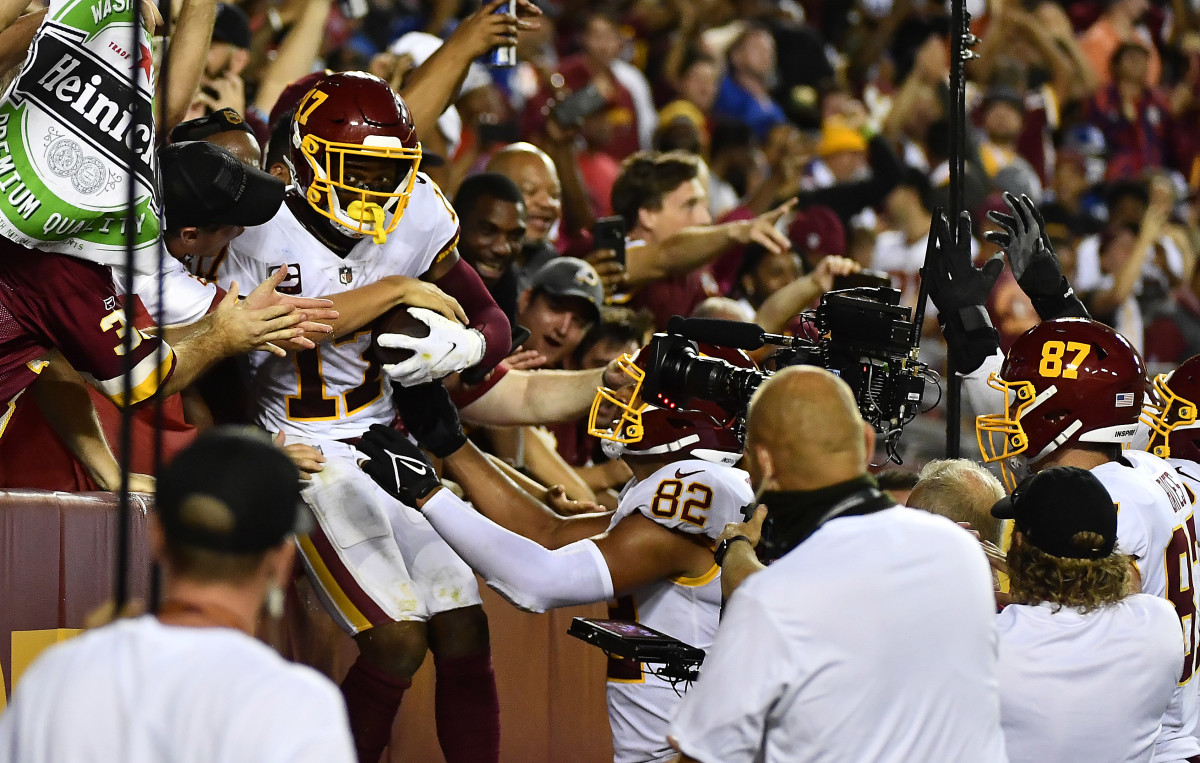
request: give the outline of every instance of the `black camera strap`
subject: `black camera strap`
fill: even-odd
[[[778,559],[814,534],[823,524],[838,517],[869,514],[895,505],[894,501],[880,490],[872,477],[864,476],[815,491],[766,491],[760,498],[760,503],[767,505],[770,515],[763,529],[763,537],[760,547],[762,559],[766,562]]]

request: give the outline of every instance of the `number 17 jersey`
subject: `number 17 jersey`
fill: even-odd
[[[418,277],[455,248],[459,231],[457,216],[433,181],[420,173],[408,206],[395,230],[379,245],[369,237],[359,240],[345,257],[337,256],[303,226],[285,202],[269,223],[250,228],[232,242],[217,266],[217,281],[226,288],[237,280],[243,294],[281,267],[287,267],[287,277],[278,288],[281,293],[310,297],[324,297],[356,289],[395,275]],[[262,351],[249,354],[251,403],[255,422],[269,431],[322,439],[346,439],[360,436],[373,423],[390,424],[395,417],[389,380],[382,374],[379,365],[367,357],[371,341],[371,323],[352,333],[326,340],[315,349],[280,357]]]

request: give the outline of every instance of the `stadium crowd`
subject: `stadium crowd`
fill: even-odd
[[[164,262],[150,275],[0,238],[0,488],[115,492],[123,480],[117,445],[128,430],[128,488],[160,495],[152,543],[169,579],[158,614],[99,628],[49,652],[0,711],[0,761],[230,759],[225,734],[253,758],[380,761],[415,672],[433,654],[437,737],[448,763],[499,760],[501,725],[489,630],[476,575],[516,607],[532,612],[609,601],[612,620],[632,621],[709,652],[690,689],[633,659],[611,659],[606,690],[616,761],[1200,761],[1199,542],[1193,512],[1200,481],[1200,51],[1200,9],[1185,0],[970,0],[976,57],[967,62],[964,217],[948,220],[952,113],[949,4],[919,0],[338,0],[178,0],[161,14],[144,1],[142,19],[170,44],[158,47],[157,169]],[[668,401],[645,389],[656,362],[646,344],[677,315],[754,323],[766,332],[817,340],[810,312],[833,289],[885,285],[916,309],[923,276],[929,295],[919,358],[964,385],[970,458],[942,460],[945,409],[929,400],[900,443],[901,467],[860,412],[863,396],[835,374],[806,365],[776,371],[743,400]],[[291,585],[305,585],[359,649],[339,688],[242,638],[279,613]],[[212,710],[167,714],[163,728],[137,728],[122,711],[233,686],[256,670],[280,692],[257,729]],[[0,66],[10,102],[33,74],[48,11],[20,0],[0,0]],[[700,343],[696,352],[742,370],[763,368],[768,354]],[[67,670],[105,697],[93,704],[50,701]],[[238,485],[267,478],[261,524]],[[200,626],[243,631],[225,642],[177,636]],[[82,82],[66,69],[38,75],[60,94]]]

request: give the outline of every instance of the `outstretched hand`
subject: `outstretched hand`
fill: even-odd
[[[277,268],[240,302],[242,307],[252,310],[282,306],[290,306],[303,313],[303,320],[297,325],[305,334],[292,340],[284,340],[278,343],[278,347],[284,350],[299,351],[316,347],[311,338],[303,335],[313,334],[319,340],[333,331],[332,326],[325,321],[335,321],[340,315],[338,311],[334,310],[332,301],[322,298],[312,298],[286,295],[275,290],[288,276],[287,266]]]
[[[447,41],[447,45],[460,46],[469,58],[476,58],[499,46],[516,44],[518,32],[538,29],[541,23],[533,19],[543,14],[539,8],[528,0],[518,0],[516,17],[497,12],[507,0],[492,0],[462,21]]]

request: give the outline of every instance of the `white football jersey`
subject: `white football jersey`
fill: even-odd
[[[1001,722],[1010,763],[1092,763],[1103,760],[1147,762],[1152,760],[1162,720],[1173,694],[1183,653],[1179,621],[1168,601],[1146,594],[1137,594],[1111,605],[1083,614],[1072,608],[1057,609],[1051,604],[1007,606],[997,619],[999,642],[998,674],[1001,703]]]
[[[703,536],[713,543],[728,523],[744,521],[743,509],[755,500],[747,472],[693,458],[669,463],[644,480],[632,484],[623,491],[609,529],[635,511],[672,530]],[[680,696],[669,682],[652,674],[643,663],[610,658],[607,695],[616,763],[669,760],[675,755],[666,742],[668,724]],[[711,646],[719,622],[721,602],[720,569],[715,565],[701,577],[657,581],[618,598],[609,610],[612,619],[633,620],[705,651]]]
[[[1182,624],[1185,654],[1175,695],[1163,719],[1163,728],[1156,746],[1156,757],[1162,760],[1177,760],[1200,754],[1200,744],[1193,735],[1199,713],[1196,687],[1190,686],[1196,668],[1197,592],[1194,582],[1196,562],[1196,535],[1191,503],[1187,490],[1170,464],[1154,455],[1140,451],[1125,450],[1122,462],[1109,462],[1091,470],[1105,487],[1118,507],[1117,551],[1133,557],[1142,578],[1142,592],[1165,599],[1172,604]]]
[[[459,230],[457,216],[434,182],[420,173],[402,219],[383,245],[368,237],[361,239],[343,259],[323,245],[297,220],[286,203],[269,223],[248,229],[231,243],[217,270],[219,283],[227,289],[230,282],[257,284],[280,267],[288,267],[288,276],[279,287],[280,292],[309,297],[322,297],[355,289],[394,275],[419,277],[456,245]],[[389,424],[394,418],[389,381],[381,372],[380,367],[365,356],[371,342],[370,324],[354,333],[322,342],[316,349],[280,358],[262,351],[250,354],[250,383],[256,423],[270,431],[328,439],[358,438],[372,423]]]

